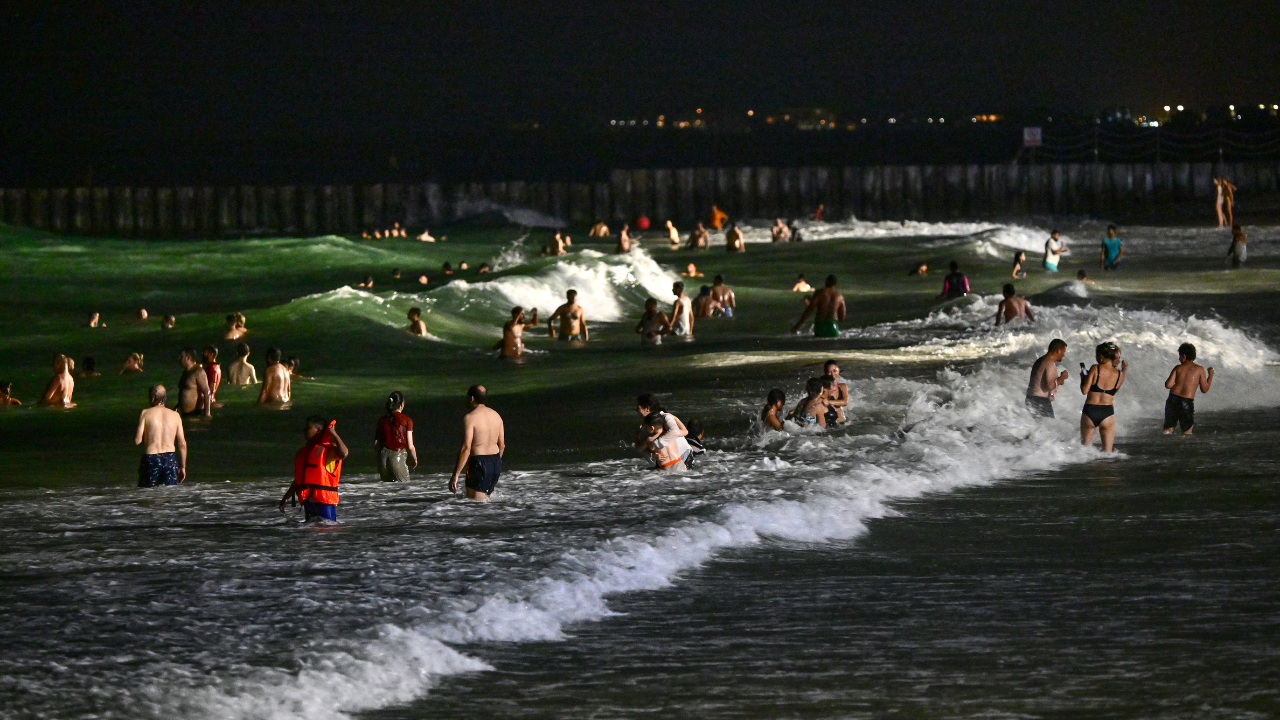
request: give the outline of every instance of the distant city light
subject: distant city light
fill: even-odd
[[[1183,105],[1178,105],[1177,108],[1178,111],[1181,112],[1185,109]]]
[[[647,119],[642,121],[642,125],[643,125],[647,126],[649,123],[649,121]]]
[[[754,115],[754,111],[752,110],[748,110],[747,113],[748,116],[752,116]]]
[[[617,121],[615,120],[611,120],[610,123],[612,125],[616,125],[617,123]]]
[[[888,123],[892,124],[896,124],[896,118],[889,118],[888,121]]]
[[[1265,105],[1259,105],[1259,109],[1261,109],[1266,110]],[[1234,110],[1234,106],[1231,106],[1231,109]]]
[[[1171,109],[1171,107],[1167,105],[1163,108],[1165,112],[1169,112]]]
[[[927,119],[927,122],[931,124],[934,122],[934,119],[931,117]]]
[[[1229,109],[1233,112],[1235,111],[1235,106],[1233,105],[1229,105]],[[1262,109],[1264,107],[1260,105],[1260,109]]]
[[[941,123],[945,123],[945,118],[939,118],[939,122]]]
[[[696,108],[696,113],[700,114],[704,111],[700,108]]]
[[[863,117],[865,118],[861,118],[861,122],[862,124],[866,124],[867,122],[867,118]]]

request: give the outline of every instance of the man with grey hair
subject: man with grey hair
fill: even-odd
[[[150,407],[141,411],[135,437],[135,445],[142,445],[144,453],[139,466],[138,486],[147,488],[162,485],[175,485],[184,481],[186,477],[187,448],[180,413],[164,407],[168,396],[163,385],[153,385],[149,391]]]

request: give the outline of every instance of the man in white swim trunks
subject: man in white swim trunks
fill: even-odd
[[[673,304],[671,316],[671,334],[685,339],[692,339],[693,319],[692,307],[690,298],[685,294],[683,282],[674,282],[672,291],[676,298]]]

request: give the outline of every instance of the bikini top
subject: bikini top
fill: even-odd
[[[1089,392],[1094,393],[1094,392],[1116,396],[1120,382],[1120,378],[1118,373],[1115,387],[1105,390],[1098,386],[1096,382],[1089,387]]]

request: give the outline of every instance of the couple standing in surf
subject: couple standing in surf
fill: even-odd
[[[1081,441],[1083,445],[1091,445],[1095,431],[1099,434],[1105,453],[1114,450],[1115,422],[1114,401],[1126,378],[1128,366],[1121,358],[1121,349],[1113,342],[1104,342],[1095,348],[1096,364],[1086,370],[1081,362],[1080,391],[1086,396],[1080,420]],[[1192,434],[1194,423],[1194,399],[1197,389],[1202,393],[1209,392],[1214,376],[1213,368],[1206,369],[1194,362],[1198,352],[1192,343],[1184,343],[1178,349],[1179,363],[1171,372],[1164,386],[1171,392],[1166,402],[1163,434],[1171,434],[1176,426],[1186,435]],[[1062,361],[1067,351],[1067,342],[1056,338],[1049,345],[1046,353],[1033,364],[1025,402],[1034,415],[1047,418],[1055,417],[1052,403],[1056,398],[1057,390],[1069,380],[1069,371],[1058,372],[1057,363]]]

